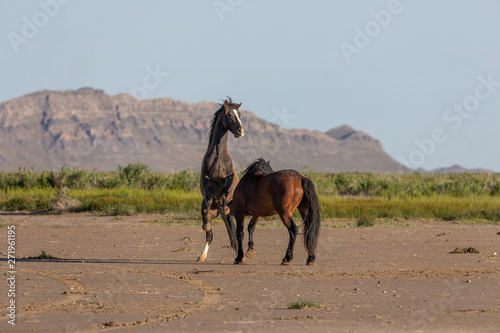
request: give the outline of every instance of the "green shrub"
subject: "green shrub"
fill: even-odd
[[[22,196],[24,197],[15,197],[10,199],[2,205],[2,209],[8,211],[32,211],[37,210],[38,206],[35,199],[31,197],[26,197]]]
[[[375,220],[373,217],[373,216],[362,214],[357,220],[357,226],[360,227],[373,227],[375,224]]]

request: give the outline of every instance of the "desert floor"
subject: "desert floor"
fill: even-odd
[[[384,223],[368,228],[360,228],[345,222],[325,222],[322,228],[315,266],[305,266],[306,254],[299,235],[295,249],[295,258],[290,266],[280,266],[288,241],[287,229],[277,221],[263,222],[258,225],[255,234],[256,256],[242,265],[232,265],[236,253],[227,246],[228,238],[222,222],[214,224],[214,239],[206,263],[197,263],[196,259],[204,246],[205,235],[198,220],[175,223],[153,222],[159,215],[144,215],[120,217],[79,214],[45,215],[1,212],[0,217],[0,264],[4,278],[8,276],[7,239],[8,225],[15,225],[16,325],[7,324],[8,284],[4,281],[0,297],[2,311],[0,330],[17,332],[98,332],[105,331],[128,332],[271,332],[309,331],[328,332],[402,331],[463,332],[500,332],[500,262],[496,253],[500,252],[500,225],[476,224],[460,224],[436,221],[411,221]],[[315,302],[322,307],[309,309],[288,309],[288,305],[298,301]],[[481,253],[455,254],[450,252],[457,248],[477,248]],[[43,251],[60,259],[27,259],[41,255]]]

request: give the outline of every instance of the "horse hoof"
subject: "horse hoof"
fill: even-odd
[[[314,265],[314,261],[310,260],[312,261],[308,260],[306,261],[306,265],[310,266],[313,265]]]
[[[236,258],[238,259],[235,259],[234,264],[244,264],[245,262],[245,258],[240,259]]]
[[[207,257],[208,256],[200,256],[197,260],[197,262],[205,262]]]
[[[290,261],[283,260],[281,264],[281,265],[286,266],[290,265]]]
[[[254,258],[256,253],[254,249],[252,248],[253,249],[249,249],[246,254],[246,258],[247,257],[251,259]]]

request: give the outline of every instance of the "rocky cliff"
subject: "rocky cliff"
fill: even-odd
[[[206,102],[191,104],[167,98],[147,100],[140,100],[128,94],[108,95],[101,89],[84,88],[74,91],[39,91],[0,104],[0,170],[15,170],[20,166],[51,169],[66,165],[72,167],[106,170],[114,170],[118,166],[139,161],[160,172],[168,172],[190,168],[198,171],[207,146],[210,119],[218,107],[216,103]],[[247,111],[242,111],[242,120],[246,135],[238,140],[230,136],[229,150],[238,169],[261,156],[269,160],[275,169],[292,168],[301,170],[305,167],[320,171],[352,171],[399,172],[408,170],[385,153],[379,141],[346,125],[334,128],[325,133],[300,129],[288,130],[266,121]]]

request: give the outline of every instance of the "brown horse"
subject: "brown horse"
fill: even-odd
[[[244,262],[243,244],[244,232],[244,218],[248,215],[253,216],[248,226],[249,238],[247,255],[250,259],[256,254],[253,245],[253,234],[256,224],[260,217],[278,214],[289,232],[289,242],[286,254],[281,264],[288,265],[293,258],[293,251],[298,229],[292,217],[293,212],[297,207],[304,223],[304,244],[308,252],[307,265],[313,264],[315,260],[315,253],[320,227],[320,207],[319,200],[312,182],[302,174],[294,170],[283,170],[274,172],[268,162],[261,158],[249,165],[233,194],[233,200],[229,205],[236,220],[236,235],[238,246],[238,253],[234,263],[239,264]]]

